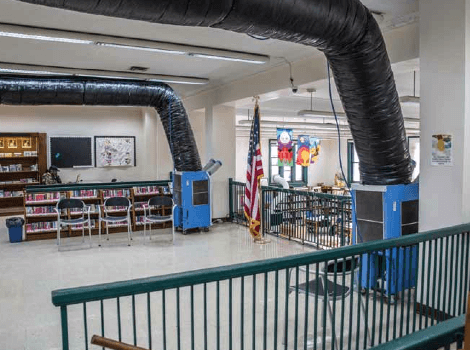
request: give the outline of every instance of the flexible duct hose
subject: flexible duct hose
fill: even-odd
[[[393,75],[380,28],[368,9],[358,0],[152,0],[60,0],[19,0],[25,2],[49,6],[94,14],[168,24],[211,27],[256,35],[313,46],[324,52],[331,65],[337,86],[348,120],[360,162],[360,170],[363,182],[372,185],[409,183],[412,172],[403,119]]]
[[[28,78],[6,77],[0,77],[0,103],[7,105],[82,105],[105,106],[150,106],[156,109],[162,122],[170,147],[174,163],[175,169],[179,171],[201,171],[201,163],[192,130],[184,108],[180,99],[168,85],[159,83],[120,81],[101,79],[73,78],[54,78],[34,77]],[[110,130],[114,126],[110,125]]]

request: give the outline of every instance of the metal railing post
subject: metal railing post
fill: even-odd
[[[229,214],[230,220],[232,223],[234,219],[233,202],[233,179],[231,178],[229,178]]]
[[[60,309],[61,315],[61,319],[62,339],[62,349],[65,350],[69,350],[68,330],[68,323],[67,310],[67,306],[61,306]]]

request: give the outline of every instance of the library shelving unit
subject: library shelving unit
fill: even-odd
[[[23,213],[23,196],[25,187],[40,183],[41,175],[46,171],[47,163],[47,134],[43,133],[0,133],[0,216],[17,215]]]
[[[153,186],[136,186],[132,188],[131,193],[133,208],[133,231],[139,231],[144,229],[144,207],[148,202],[150,198],[158,196],[171,196],[168,186],[160,186],[157,185]],[[164,223],[154,223],[150,224],[150,228],[153,229],[166,228],[171,227],[172,223],[170,222],[166,222]],[[162,216],[171,215],[172,211],[172,207],[165,207],[160,209],[160,213]],[[154,209],[152,212],[153,213],[157,212]]]
[[[129,198],[133,206],[131,212],[132,227],[133,231],[143,230],[143,225],[136,220],[142,220],[143,210],[141,203],[146,203],[152,196],[165,195],[170,196],[168,185],[169,179],[160,181],[82,184],[61,184],[46,186],[27,186],[25,190],[24,203],[24,211],[26,224],[26,240],[52,239],[57,237],[57,214],[53,210],[60,198],[74,198],[83,200],[85,204],[90,206],[92,226],[92,234],[97,235],[99,230],[98,221],[99,217],[98,205],[102,205],[107,198],[121,196]],[[61,237],[68,237],[79,236],[83,233],[81,227],[65,227],[61,232]],[[126,224],[117,223],[109,226],[109,233],[127,232]],[[110,215],[122,215],[124,208],[113,208]],[[77,213],[67,210],[62,213],[63,217],[73,218]],[[152,229],[172,227],[167,224],[152,225]],[[164,208],[161,215],[169,215],[171,208]],[[105,233],[103,222],[102,233]]]

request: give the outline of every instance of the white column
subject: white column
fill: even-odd
[[[470,221],[470,100],[469,77],[470,59],[469,18],[470,0],[428,0],[420,2],[420,34],[421,104],[421,160],[420,183],[420,231],[445,227]],[[453,166],[431,166],[431,143],[433,134],[453,134]]]
[[[205,111],[205,119],[206,141],[205,150],[206,158],[204,163],[211,158],[222,161],[223,166],[212,176],[212,218],[225,218],[229,213],[229,201],[228,180],[230,177],[234,178],[236,173],[236,145],[235,122],[236,109],[232,107],[220,105],[213,107],[208,107]]]

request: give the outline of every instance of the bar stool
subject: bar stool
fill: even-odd
[[[332,307],[329,301],[335,302],[349,296],[352,291],[350,287],[346,285],[345,280],[346,276],[353,274],[353,278],[358,275],[355,273],[359,268],[360,261],[359,258],[350,258],[340,259],[334,261],[324,262],[324,269],[319,269],[318,274],[318,279],[309,280],[307,288],[307,282],[301,283],[297,286],[291,286],[290,281],[292,273],[292,269],[289,270],[289,294],[296,291],[300,294],[307,294],[308,289],[308,296],[315,296],[322,300],[326,299],[325,304],[327,307],[327,314],[323,315],[329,317],[331,322],[332,332],[335,328]],[[365,315],[365,308],[362,300],[362,296],[358,296],[360,299],[360,311]],[[335,350],[339,349],[338,341],[336,337],[337,332],[335,330],[333,340],[335,344]],[[341,279],[341,283],[335,283],[327,278],[335,275],[337,279]],[[308,274],[317,274],[316,268],[310,268]],[[369,328],[366,329],[369,345],[371,342]],[[301,266],[298,271],[306,272],[306,267]],[[284,333],[284,345],[287,341],[286,336]],[[322,323],[326,325],[325,318]]]
[[[126,222],[128,229],[128,246],[130,246],[131,236],[131,219],[130,212],[132,205],[129,199],[125,197],[113,197],[106,199],[103,205],[98,206],[99,210],[99,246],[101,246],[101,222],[105,223],[106,230],[107,240],[109,240],[109,224],[121,222]],[[121,211],[127,213],[124,215],[108,215],[115,211],[107,209],[110,207],[121,207],[124,209]]]

